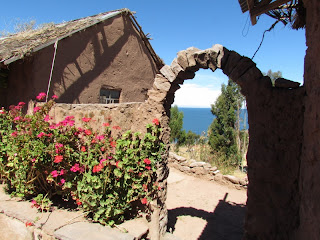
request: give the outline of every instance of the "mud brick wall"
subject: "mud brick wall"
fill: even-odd
[[[320,51],[320,1],[316,0],[303,0],[306,11],[306,41],[307,49],[305,58],[304,77],[306,92],[305,102],[304,123],[303,129],[304,137],[301,160],[301,169],[299,183],[300,194],[301,198],[300,213],[300,225],[297,234],[296,239],[319,239],[320,235],[320,229],[319,225],[320,219],[320,206],[319,202],[320,196],[320,189],[319,185],[320,181],[320,145],[319,147],[320,132],[320,61],[319,55]]]

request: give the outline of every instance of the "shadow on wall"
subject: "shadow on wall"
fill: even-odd
[[[243,236],[244,232],[243,228],[246,208],[244,204],[237,204],[230,202],[226,201],[228,193],[226,193],[224,199],[219,201],[219,203],[213,212],[208,212],[203,210],[190,207],[182,207],[173,209],[168,211],[168,220],[167,231],[174,232],[176,223],[179,216],[189,216],[201,218],[207,221],[207,224],[198,239],[201,240],[221,240],[225,239],[230,240],[241,240]]]
[[[87,88],[88,88],[90,83],[98,77],[109,67],[125,45],[130,37],[130,36],[134,36],[137,40],[139,37],[138,33],[134,30],[132,23],[126,17],[122,16],[124,26],[120,26],[124,31],[113,44],[109,43],[106,35],[105,28],[113,24],[114,19],[107,21],[104,25],[100,24],[96,25],[94,30],[75,35],[72,39],[68,38],[61,42],[57,52],[56,62],[61,66],[53,73],[53,79],[51,85],[62,86],[63,88],[63,93],[59,95],[58,103],[79,103],[81,102],[79,98],[80,94]],[[90,56],[85,56],[87,61],[92,65],[92,69],[82,69],[81,65],[77,60],[86,48],[88,43],[92,44],[94,58],[92,60]],[[144,46],[139,42],[140,51],[145,53],[151,62],[152,60]],[[69,80],[68,74],[73,76],[70,78],[73,79],[75,75],[81,75],[75,80]],[[75,48],[71,46],[76,42],[78,46]],[[70,51],[64,52],[60,49],[70,49]],[[70,69],[68,65],[73,64],[74,68]],[[155,67],[151,65],[153,72],[156,72]],[[102,39],[98,39],[97,35],[100,35]],[[67,69],[68,75],[64,70]],[[92,34],[93,31],[96,34]]]

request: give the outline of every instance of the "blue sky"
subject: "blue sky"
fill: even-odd
[[[12,26],[18,21],[36,20],[37,24],[52,22],[58,23],[92,15],[111,10],[126,8],[136,12],[136,17],[144,32],[150,34],[153,39],[151,43],[157,54],[163,59],[166,64],[170,64],[178,52],[192,46],[202,49],[210,48],[214,44],[219,43],[231,50],[235,50],[240,54],[251,58],[259,45],[264,31],[272,25],[275,20],[267,16],[261,16],[256,25],[252,26],[248,17],[248,12],[242,13],[237,0],[226,0],[222,1],[208,0],[193,1],[189,0],[164,0],[160,1],[132,0],[115,0],[111,1],[105,0],[58,0],[52,1],[22,0],[8,1],[1,6],[0,30],[12,31]],[[280,23],[270,32],[266,33],[264,41],[259,51],[253,60],[262,72],[266,72],[270,69],[274,71],[281,71],[285,78],[303,83],[304,58],[306,49],[305,42],[305,30],[296,31]],[[221,84],[227,82],[227,77],[219,70],[213,73],[209,70],[200,70],[192,80],[186,80],[181,89],[176,92],[175,104],[181,107],[209,107],[214,102],[220,91]]]

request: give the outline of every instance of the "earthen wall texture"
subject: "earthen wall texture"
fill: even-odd
[[[59,41],[58,43],[49,96],[55,95],[59,96],[58,102],[65,103],[99,103],[99,96],[101,87],[121,90],[120,102],[144,102],[147,98],[147,92],[152,86],[157,69],[155,64],[151,56],[137,31],[128,16],[120,15],[76,33]],[[31,99],[35,99],[39,92],[47,92],[50,73],[55,48],[51,45],[35,53],[31,56],[15,62],[10,65],[10,72],[6,100],[7,98],[6,106]]]
[[[297,239],[319,239],[320,235],[320,230],[319,226],[320,218],[320,206],[319,202],[320,196],[320,189],[319,184],[320,180],[320,176],[319,172],[320,168],[320,143],[319,145],[320,133],[320,62],[319,54],[320,52],[320,1],[316,0],[303,0],[306,11],[306,39],[307,49],[305,59],[304,79],[305,83],[306,91],[305,103],[304,122],[303,132],[304,136],[301,161],[301,169],[299,183],[301,199],[300,212],[300,225],[296,235]]]

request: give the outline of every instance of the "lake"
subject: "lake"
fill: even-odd
[[[184,115],[183,122],[183,129],[187,132],[190,130],[195,133],[199,135],[200,135],[204,132],[207,132],[208,128],[214,119],[215,117],[211,112],[211,108],[186,108],[178,107],[179,111],[182,111]],[[241,124],[241,129],[245,128],[248,129],[247,116],[247,111],[246,109],[242,109],[240,113],[240,118],[246,120],[246,128],[244,125],[242,120]]]

